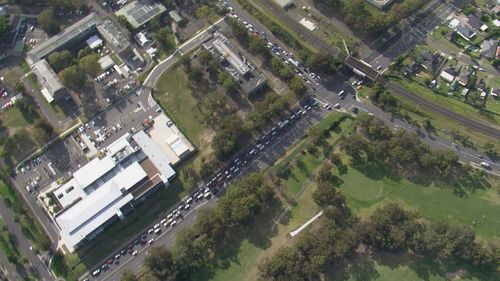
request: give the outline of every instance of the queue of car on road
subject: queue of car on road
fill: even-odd
[[[223,2],[223,8],[227,11],[227,15],[232,18],[233,18],[246,28],[250,32],[257,36],[261,37],[266,42],[266,46],[270,49],[272,54],[282,59],[285,64],[289,65],[294,67],[294,73],[303,80],[314,92],[316,89],[314,84],[319,85],[319,81],[321,81],[321,77],[313,72],[312,72],[302,64],[299,60],[294,57],[293,53],[287,51],[282,49],[278,44],[271,42],[265,32],[260,32],[250,23],[244,20],[234,12],[234,10],[227,2]]]
[[[236,157],[224,168],[219,170],[207,183],[197,190],[191,193],[188,198],[182,201],[167,215],[163,217],[145,232],[140,235],[121,250],[107,258],[106,261],[92,271],[92,276],[97,277],[103,272],[109,270],[113,264],[118,265],[122,257],[129,255],[136,256],[139,250],[154,244],[156,238],[163,232],[175,227],[184,216],[192,207],[201,203],[205,200],[209,200],[219,192],[219,189],[224,188],[233,180],[243,172],[245,167],[260,153],[268,147],[290,127],[302,117],[312,111],[314,107],[318,107],[318,101],[312,98],[303,101],[300,106],[278,122],[258,138],[255,144],[246,149]]]

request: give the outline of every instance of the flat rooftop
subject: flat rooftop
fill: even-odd
[[[151,138],[158,146],[161,150],[169,159],[171,164],[175,165],[187,155],[194,151],[194,147],[192,145],[185,137],[179,129],[172,123],[169,127],[167,124],[170,119],[164,114],[159,114],[154,120],[153,125],[149,131]]]
[[[159,172],[162,180],[165,183],[175,175],[175,171],[174,171],[168,158],[159,147],[144,131],[140,131],[131,137],[141,149],[144,154],[148,157]]]
[[[43,59],[33,64],[32,69],[38,80],[43,88],[46,89],[46,98],[49,103],[54,100],[54,95],[59,91],[63,89],[63,86],[60,81],[57,75],[45,59]]]
[[[166,10],[165,6],[158,2],[153,0],[136,0],[126,5],[120,9],[115,13],[118,16],[124,16],[127,20],[134,28],[138,28],[156,16],[162,13]]]
[[[213,42],[213,46],[221,53],[222,57],[228,61],[237,72],[241,75],[248,73],[251,69],[246,63],[246,60],[234,52],[233,51],[229,46],[220,39],[215,39]]]
[[[68,44],[76,37],[83,33],[89,32],[90,29],[95,29],[96,25],[100,20],[98,16],[93,12],[67,28],[62,32],[54,36],[43,42],[36,47],[31,50],[27,53],[27,61],[31,64],[47,56],[54,51],[59,49]]]
[[[82,167],[78,170],[73,173],[73,177],[84,189],[90,185],[103,176],[107,173],[111,171],[116,165],[115,161],[113,160],[111,156],[106,156],[101,159],[99,158],[95,158]]]
[[[87,39],[86,36],[90,36],[95,32],[99,32],[102,37],[108,42],[115,51],[119,53],[130,46],[130,42],[109,19],[104,21],[99,18],[95,12],[93,12],[67,28],[62,32],[50,38],[28,52],[26,58],[27,61],[30,65],[44,58],[53,52],[73,43],[74,40]]]

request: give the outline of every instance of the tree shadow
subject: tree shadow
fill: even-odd
[[[258,248],[264,250],[271,246],[271,238],[275,236],[277,231],[276,224],[277,220],[281,218],[280,214],[283,212],[283,206],[279,200],[273,200],[265,211],[257,216],[247,225],[236,230],[231,234],[229,239],[225,241],[223,247],[218,247],[215,254],[218,258],[212,262],[206,263],[195,275],[193,279],[196,280],[207,280],[214,277],[217,271],[228,269],[233,264],[241,264],[238,255],[240,255],[242,243],[245,241]]]
[[[380,275],[376,269],[374,260],[368,256],[356,255],[346,261],[336,264],[330,267],[326,268],[324,276],[324,281],[346,281],[350,280],[361,281],[367,281],[379,279]]]
[[[387,178],[391,179],[395,181],[401,181],[401,176],[396,173],[390,168],[386,165],[375,161],[369,161],[364,159],[360,157],[353,157],[351,160],[351,167],[352,167],[371,179],[378,181],[384,179],[382,178]]]

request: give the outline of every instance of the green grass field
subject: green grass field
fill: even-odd
[[[2,122],[2,126],[3,126],[10,129],[11,130],[15,131],[16,129],[23,128],[27,127],[29,125],[28,123],[20,111],[20,110],[15,107],[13,107],[5,111],[0,115],[0,119]]]
[[[493,280],[494,277],[484,272],[479,272],[466,266],[452,265],[441,265],[432,260],[404,255],[392,254],[383,252],[375,254],[373,258],[361,257],[356,257],[352,259],[348,266],[342,266],[341,268],[326,274],[324,281],[356,281],[360,280],[379,281],[443,281],[454,280],[452,273],[458,273],[460,269],[466,269],[469,274],[455,280],[468,281]]]
[[[198,148],[206,146],[205,137],[207,130],[203,123],[203,118],[202,114],[197,106],[197,100],[192,96],[189,82],[187,76],[181,67],[177,65],[163,73],[155,87],[156,88],[154,97],[169,116],[182,131]]]
[[[283,185],[287,187],[285,191],[289,196],[294,197],[300,193],[303,187],[303,185],[309,177],[312,177],[314,172],[324,160],[324,156],[320,153],[316,156],[306,152],[302,154],[307,144],[307,139],[294,148],[292,152],[284,159],[279,162],[285,163],[291,163],[291,174],[288,178],[283,180]],[[342,122],[338,128],[330,132],[326,140],[331,145],[336,143],[340,139],[341,135],[349,130],[352,126],[353,120],[348,118]],[[327,128],[339,118],[340,114],[331,114],[317,125],[321,131]]]
[[[498,181],[492,182],[493,187],[489,189],[476,191],[472,194],[462,197],[456,195],[448,188],[440,186],[423,186],[403,180],[399,181],[388,178],[382,170],[371,171],[371,177],[349,165],[348,172],[341,177],[344,182],[340,187],[347,200],[350,207],[360,216],[366,216],[374,209],[390,202],[396,202],[420,212],[423,217],[432,221],[443,220],[451,223],[471,226],[478,235],[485,240],[493,240],[500,242],[498,234],[500,233],[500,218],[498,214],[500,207],[500,197],[496,189],[499,185]],[[472,221],[480,221],[474,227]]]
[[[235,239],[234,244],[229,245],[228,248],[232,249],[231,256],[220,260],[219,266],[212,271],[210,275],[204,274],[198,275],[195,280],[229,281],[236,280],[257,280],[258,274],[258,266],[261,260],[266,257],[271,255],[282,246],[286,245],[291,239],[288,233],[299,227],[317,213],[321,209],[315,203],[312,198],[312,194],[316,187],[314,182],[302,195],[297,202],[297,204],[290,209],[288,219],[279,224],[275,236],[263,230],[269,227],[268,220],[260,220],[245,230],[245,237],[241,240]],[[259,237],[263,234],[268,236],[260,239],[260,243],[256,243],[252,237],[256,236]]]

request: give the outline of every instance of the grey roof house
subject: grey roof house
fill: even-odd
[[[476,34],[471,28],[466,25],[461,23],[456,28],[456,32],[462,37],[466,40],[469,41],[473,39]]]
[[[491,59],[495,58],[498,44],[498,40],[492,39],[488,40],[484,40],[481,45],[481,52],[480,50],[481,56],[482,56],[486,58]]]
[[[420,55],[419,61],[424,68],[429,71],[433,74],[436,72],[439,64],[439,56],[431,53],[432,52],[427,51],[423,51]]]

